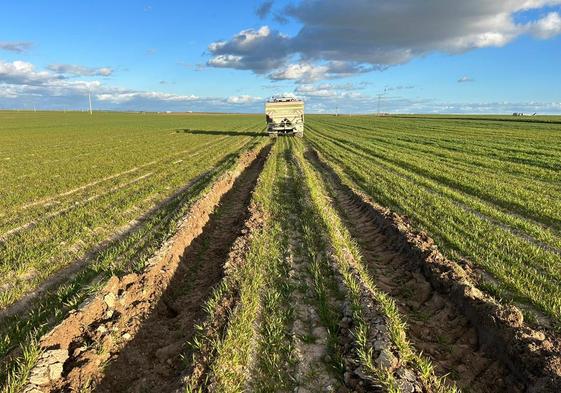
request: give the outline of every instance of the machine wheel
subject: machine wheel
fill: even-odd
[[[297,132],[296,131],[295,136],[298,137],[302,138],[303,136],[303,132]]]
[[[278,133],[276,132],[270,132],[269,135],[271,138],[276,138],[278,137]]]

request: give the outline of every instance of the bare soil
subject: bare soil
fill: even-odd
[[[185,346],[194,333],[195,324],[204,316],[203,306],[207,297],[222,277],[230,248],[243,229],[253,188],[267,156],[268,147],[259,152],[252,152],[241,158],[237,170],[221,177],[206,196],[195,204],[178,233],[167,245],[154,265],[141,274],[130,274],[121,278],[113,277],[100,293],[79,311],[72,314],[40,342],[45,351],[44,358],[57,354],[58,363],[38,362],[49,367],[32,370],[29,390],[50,391],[75,391],[89,386],[97,391],[124,391],[131,392],[154,391],[163,392],[177,389],[181,373],[185,366],[180,357],[185,351]],[[57,373],[58,364],[62,365],[62,373]]]
[[[186,359],[190,359],[191,363],[183,373],[181,380],[183,386],[189,386],[202,391],[209,391],[213,381],[209,371],[216,356],[216,347],[210,344],[219,340],[225,333],[230,316],[239,301],[240,296],[239,289],[236,285],[232,285],[221,297],[213,312],[212,317],[208,316],[200,325],[200,332],[204,332],[205,339],[201,341],[201,345],[198,349],[189,348],[184,355]],[[256,204],[251,203],[249,209],[249,217],[245,222],[244,227],[241,231],[242,235],[236,239],[229,253],[228,259],[224,265],[225,280],[244,264],[249,251],[253,235],[265,225],[265,218],[261,209]]]
[[[392,296],[407,319],[408,327],[408,336],[415,348],[430,357],[439,375],[448,375],[460,388],[480,392],[555,391],[561,384],[561,347],[557,338],[531,329],[523,324],[521,313],[512,307],[503,307],[475,288],[469,280],[469,275],[457,264],[444,258],[438,251],[432,240],[426,234],[414,232],[406,220],[370,202],[368,198],[344,185],[335,173],[315,153],[307,155],[309,159],[322,170],[325,180],[330,182],[334,188],[334,200],[350,231],[361,247],[368,267],[377,286]]]

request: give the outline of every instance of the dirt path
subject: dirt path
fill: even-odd
[[[368,267],[377,286],[394,298],[402,314],[406,316],[408,327],[408,336],[415,348],[430,358],[438,375],[447,375],[460,387],[479,392],[517,392],[523,390],[505,366],[495,358],[484,351],[479,345],[477,331],[450,300],[436,292],[417,267],[406,255],[392,249],[391,242],[348,190],[323,170],[324,178],[332,185],[334,201],[352,235],[358,242]],[[321,167],[318,163],[312,159],[315,165]]]
[[[235,180],[232,187],[220,199],[217,209],[213,210],[213,206],[201,206],[202,210],[213,211],[200,232],[180,254],[177,267],[171,267],[160,263],[147,272],[145,277],[133,274],[111,281],[103,292],[105,295],[100,302],[97,298],[80,315],[72,316],[43,341],[42,346],[48,350],[39,363],[49,363],[53,353],[61,357],[62,375],[49,383],[40,380],[43,374],[32,370],[32,381],[39,382],[40,391],[72,391],[87,388],[102,392],[115,392],[172,391],[177,388],[180,381],[180,372],[186,367],[180,357],[194,332],[195,325],[204,314],[202,307],[206,298],[223,276],[223,268],[232,245],[241,232],[248,214],[248,207],[253,189],[267,156],[268,149],[264,149],[260,154]],[[168,283],[157,277],[152,283],[151,276],[165,277],[170,269],[172,273]],[[165,287],[159,292],[153,285]],[[52,365],[47,369],[52,373]],[[56,351],[62,351],[63,356]]]

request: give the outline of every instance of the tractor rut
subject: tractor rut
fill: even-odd
[[[172,391],[177,387],[178,377],[183,370],[183,363],[179,357],[184,351],[184,346],[191,338],[194,332],[194,324],[206,316],[202,307],[216,284],[223,278],[224,266],[233,243],[240,235],[249,214],[248,208],[251,195],[264,161],[258,159],[237,179],[232,189],[224,195],[217,210],[212,214],[201,235],[195,239],[189,248],[185,250],[181,263],[170,285],[160,301],[133,340],[119,355],[106,372],[96,391],[103,392],[128,391],[132,392],[151,391]]]
[[[448,379],[456,383],[458,387],[480,392],[521,392],[525,389],[501,361],[486,351],[479,342],[477,331],[451,300],[436,291],[422,273],[415,262],[410,259],[407,254],[393,248],[392,242],[378,226],[360,200],[353,196],[349,189],[343,186],[330,170],[313,155],[309,153],[308,158],[321,169],[325,180],[330,184],[333,191],[332,197],[351,234],[357,241],[363,254],[366,266],[379,288],[389,294],[395,301],[401,313],[405,316],[408,327],[408,337],[417,350],[430,358],[438,375],[448,375]]]
[[[99,295],[81,310],[73,314],[40,342],[45,351],[38,365],[48,364],[49,377],[45,379],[41,371],[31,370],[31,382],[26,391],[80,391],[86,388],[100,392],[142,392],[147,391],[170,392],[179,388],[182,371],[186,368],[182,357],[186,352],[186,345],[195,333],[195,324],[201,322],[205,315],[203,308],[206,299],[224,275],[224,269],[231,247],[242,232],[249,214],[249,205],[252,193],[269,151],[267,146],[259,154],[253,153],[241,158],[238,172],[219,180],[202,203],[196,206],[191,218],[193,225],[189,225],[178,244],[172,243],[159,262],[141,274],[130,274],[121,278],[113,277]],[[59,359],[53,376],[53,364],[51,359],[55,355]]]

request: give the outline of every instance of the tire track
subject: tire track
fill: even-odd
[[[181,241],[170,244],[171,248],[181,256],[175,266],[165,255],[162,261],[141,275],[131,274],[119,279],[113,278],[94,302],[78,314],[74,314],[51,334],[41,341],[43,348],[49,349],[38,365],[45,364],[54,351],[64,351],[63,370],[58,378],[40,379],[46,372],[44,367],[32,371],[32,382],[47,382],[43,384],[33,384],[42,391],[62,391],[75,390],[89,386],[97,391],[172,391],[179,386],[181,371],[184,367],[180,358],[186,343],[194,333],[195,323],[204,316],[204,300],[223,276],[223,266],[227,259],[230,248],[240,234],[249,215],[248,208],[252,192],[267,155],[265,148],[236,179],[215,205],[219,207],[211,213],[213,205],[202,207],[202,215],[210,214],[208,220],[196,233],[191,229],[183,237],[197,236],[190,242],[187,248],[179,249]]]
[[[451,300],[435,291],[414,263],[404,254],[391,248],[391,242],[352,195],[332,176],[327,175],[326,168],[310,155],[312,162],[321,172],[333,191],[333,199],[350,232],[361,248],[368,268],[377,286],[394,298],[402,314],[406,315],[408,322],[408,336],[415,348],[429,357],[434,365],[438,375],[448,375],[460,387],[479,392],[522,392],[524,388],[501,362],[485,350],[479,343],[477,331]]]

